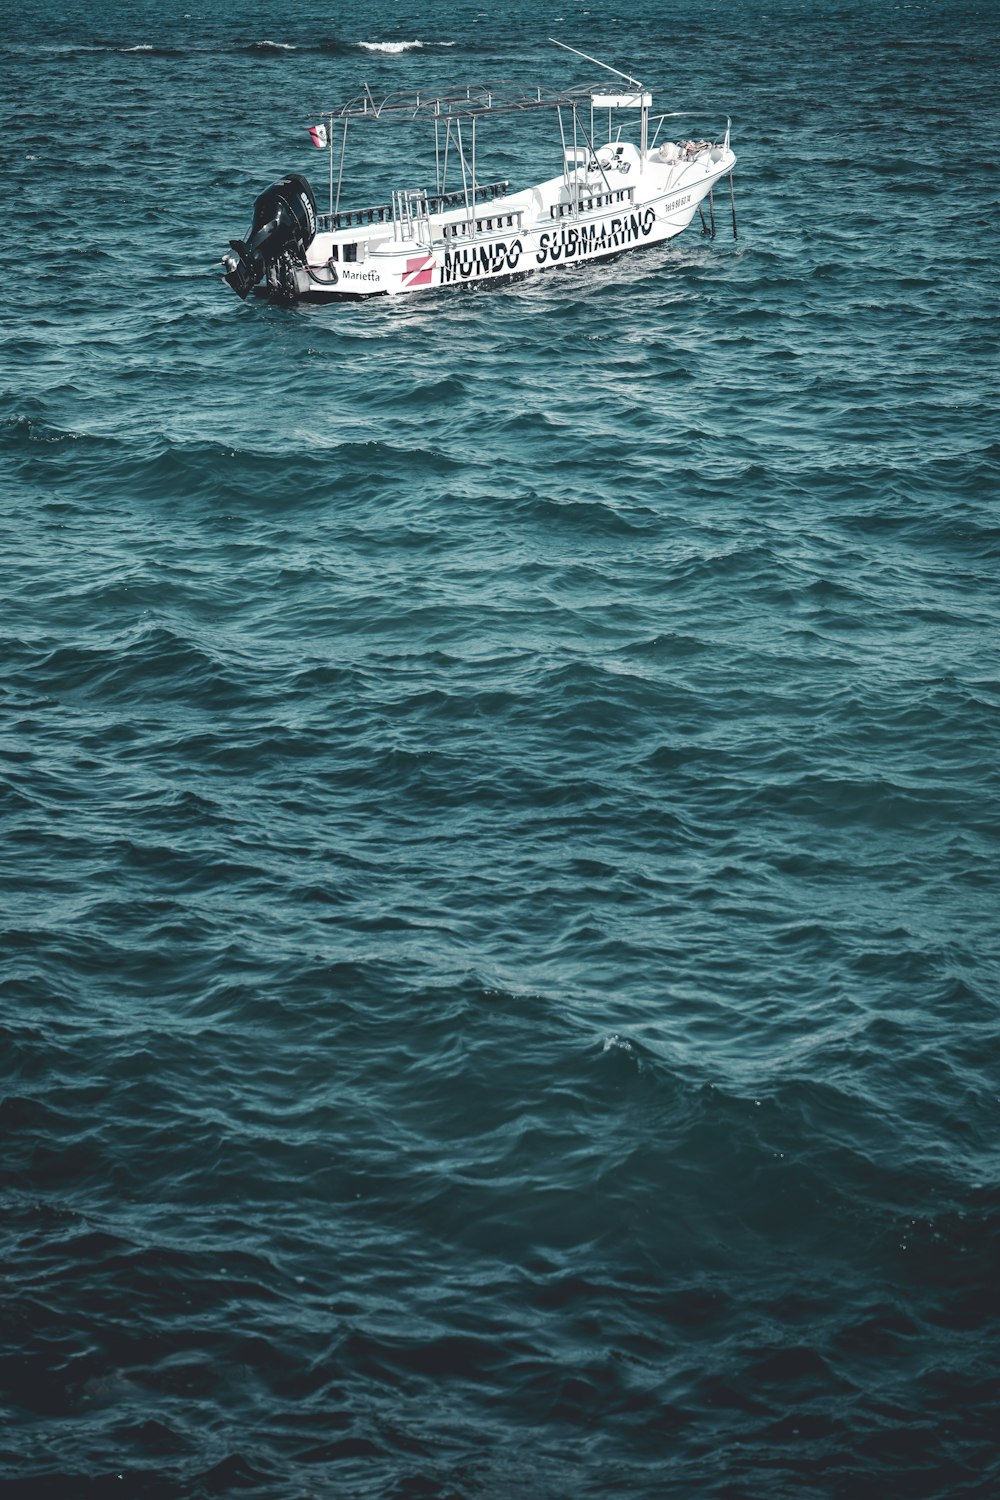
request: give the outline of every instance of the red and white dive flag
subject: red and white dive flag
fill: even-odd
[[[328,143],[328,133],[325,125],[319,124],[309,128],[309,133],[315,146],[320,149],[325,148]]]
[[[408,258],[405,271],[402,275],[402,284],[406,287],[428,286],[432,284],[432,276],[435,263],[433,257],[429,255],[423,254],[413,258]]]

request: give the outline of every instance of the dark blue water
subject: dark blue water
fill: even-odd
[[[549,11],[539,4],[228,8],[137,3],[53,10],[28,0],[5,17],[0,44],[5,265],[0,353],[2,972],[0,1487],[5,1497],[548,1500],[579,1497],[972,1499],[1000,1494],[1000,1070],[997,287],[997,15],[983,2],[808,5],[799,0]],[[703,105],[733,115],[739,240],[690,230],[667,248],[483,291],[297,311],[239,302],[219,281],[218,258],[266,184],[289,169],[325,177],[306,127],[360,85],[414,87],[487,78],[579,82],[549,34],[640,72],[664,108]],[[349,167],[352,200],[428,182],[429,138],[404,131]],[[523,182],[559,161],[554,139],[499,128],[479,170]],[[359,43],[420,40],[425,46],[386,54]]]

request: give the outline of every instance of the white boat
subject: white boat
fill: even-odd
[[[736,234],[729,119],[720,138],[671,138],[667,122],[694,119],[682,112],[653,115],[651,93],[638,80],[580,52],[576,54],[616,75],[615,86],[587,85],[557,92],[506,82],[451,91],[374,96],[370,89],[330,112],[311,133],[329,152],[329,211],[320,212],[311,184],[298,173],[282,178],[257,199],[246,241],[233,240],[222,262],[226,281],[243,299],[250,291],[283,303],[407,295],[449,286],[494,285],[547,268],[614,259],[624,252],[659,244],[681,233],[699,211],[705,226],[703,200],[709,198],[711,234],[715,225],[713,187],[728,177]],[[392,192],[390,201],[372,207],[342,208],[340,202],[349,127],[423,118],[434,124],[434,189],[405,187]],[[534,186],[512,190],[508,181],[481,181],[477,173],[477,129],[487,117],[539,110],[552,110],[558,122],[561,171]],[[638,140],[624,138],[629,127],[638,127]]]

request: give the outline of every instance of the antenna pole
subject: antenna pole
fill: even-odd
[[[603,68],[608,71],[626,80],[634,87],[642,87],[630,73],[623,72],[579,50],[552,38],[547,39],[553,44]]]
[[[336,198],[335,206],[333,211],[335,215],[339,212],[339,203],[341,191],[346,145],[348,124],[348,120],[345,116],[344,123],[344,130],[340,160],[340,166],[337,185]],[[332,175],[332,141],[331,143],[331,177]]]

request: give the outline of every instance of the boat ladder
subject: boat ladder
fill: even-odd
[[[395,239],[403,241],[411,241],[430,245],[430,224],[427,191],[422,189],[410,190],[395,190],[392,195],[392,213]]]

